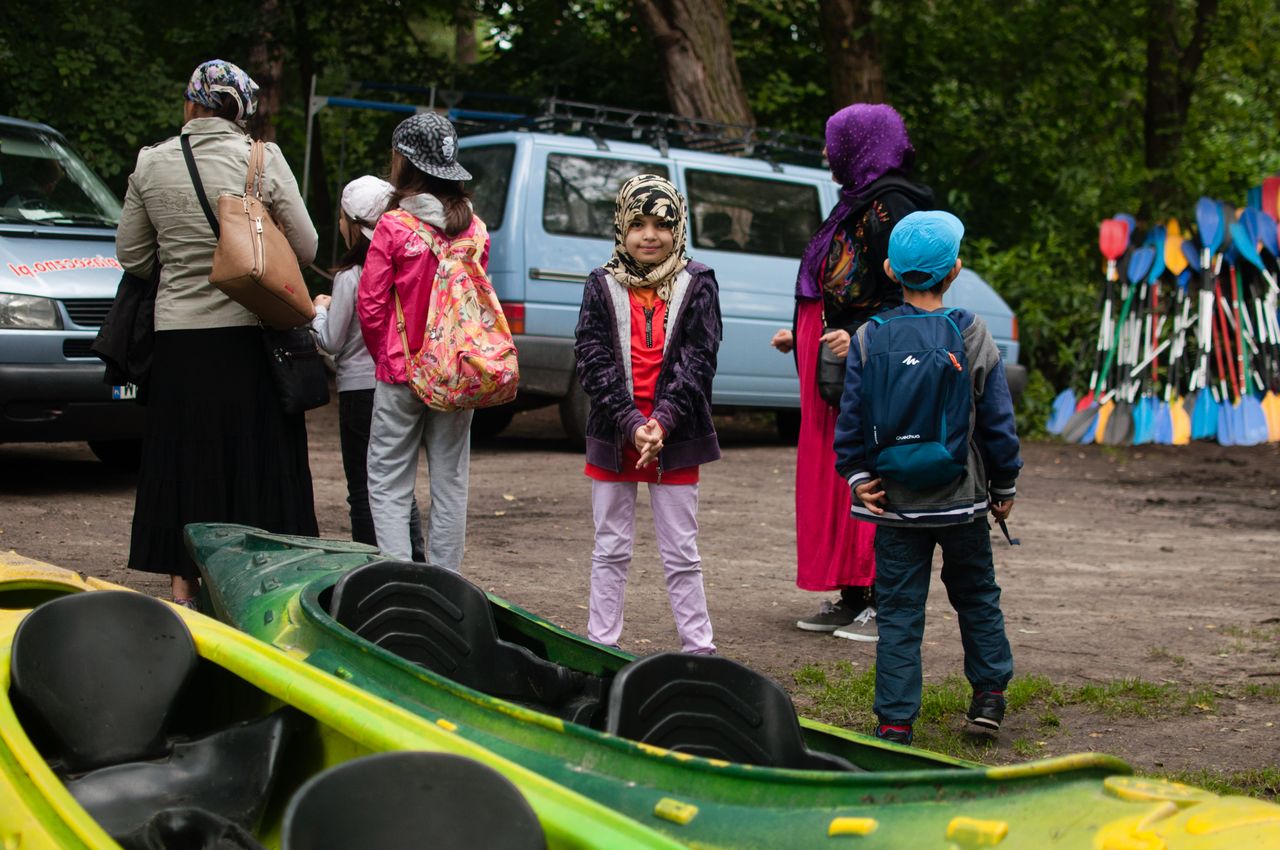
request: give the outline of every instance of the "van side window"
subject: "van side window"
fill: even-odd
[[[513,144],[498,145],[464,148],[459,152],[459,160],[474,177],[468,187],[472,194],[473,207],[490,232],[501,228],[504,218],[515,148]]]
[[[658,163],[557,154],[550,154],[547,160],[543,212],[543,227],[549,233],[596,238],[613,241],[613,219],[617,193],[626,180],[638,174],[652,174],[669,177],[667,166]]]
[[[756,178],[702,170],[689,169],[686,173],[693,226],[693,247],[793,258],[799,258],[822,220],[818,188],[811,184]]]

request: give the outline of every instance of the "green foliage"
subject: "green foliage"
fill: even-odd
[[[1158,773],[1159,778],[1195,786],[1219,794],[1236,794],[1274,801],[1280,799],[1280,768],[1266,767],[1258,769],[1230,772],[1207,768],[1195,770],[1169,771]]]

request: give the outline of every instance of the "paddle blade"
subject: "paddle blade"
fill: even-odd
[[[1132,405],[1127,402],[1115,403],[1105,423],[1101,421],[1102,417],[1100,412],[1099,432],[1101,435],[1098,441],[1104,444],[1114,446],[1132,444],[1134,432],[1134,422]]]
[[[1261,401],[1268,428],[1268,442],[1280,442],[1280,396],[1270,389]]]
[[[1188,239],[1182,241],[1181,248],[1185,261],[1185,266],[1198,274],[1202,270],[1199,252],[1191,241]]]
[[[1095,399],[1095,392],[1091,389],[1075,404],[1075,409],[1077,412],[1082,411],[1092,406],[1096,408]]]
[[[1264,179],[1262,186],[1262,210],[1274,219],[1280,218],[1278,211],[1278,197],[1280,197],[1280,176],[1274,176]]]
[[[1219,419],[1218,414],[1219,405],[1208,390],[1201,390],[1197,395],[1191,415],[1191,439],[1212,439],[1217,436]]]
[[[1226,446],[1238,445],[1237,438],[1237,418],[1236,414],[1238,407],[1223,403],[1217,409],[1217,424],[1216,437],[1219,445]]]
[[[1188,266],[1187,258],[1184,256],[1182,248],[1183,242],[1176,220],[1170,220],[1163,247],[1163,258],[1165,266],[1176,276],[1181,274]]]
[[[1100,224],[1099,233],[1099,248],[1104,257],[1109,260],[1118,260],[1123,254],[1127,247],[1128,241],[1128,225],[1116,219],[1107,219]]]
[[[1132,252],[1126,272],[1130,283],[1135,285],[1146,279],[1147,274],[1150,270],[1155,259],[1156,253],[1155,249],[1149,246],[1145,246]]]
[[[1154,398],[1148,397],[1141,397],[1133,407],[1132,445],[1143,445],[1152,442],[1155,428],[1154,409]]]
[[[1067,389],[1060,392],[1055,398],[1052,404],[1051,413],[1046,426],[1050,434],[1060,434],[1071,416],[1075,409],[1076,399],[1074,391]]]
[[[1210,198],[1203,196],[1197,202],[1195,208],[1195,216],[1199,230],[1201,245],[1208,248],[1211,254],[1216,252],[1222,241],[1224,226],[1221,209],[1218,203]]]
[[[1116,213],[1113,218],[1124,223],[1127,229],[1126,234],[1126,239],[1131,242],[1133,236],[1136,231],[1136,227],[1137,223],[1135,217],[1126,213]]]
[[[1096,423],[1098,408],[1095,404],[1072,414],[1062,431],[1061,436],[1064,441],[1070,443],[1087,443],[1093,441],[1093,434],[1096,428]]]
[[[1153,260],[1146,277],[1148,284],[1154,284],[1165,271],[1164,250],[1166,239],[1164,227],[1157,224],[1148,236],[1145,244],[1149,245],[1153,253]]]
[[[1190,417],[1183,403],[1183,399],[1177,398],[1169,405],[1172,433],[1172,445],[1186,445],[1190,443],[1192,430]]]
[[[1174,437],[1172,410],[1170,404],[1162,399],[1156,401],[1153,417],[1154,421],[1152,432],[1152,442],[1159,445],[1172,445]]]
[[[1263,407],[1258,399],[1249,394],[1245,394],[1238,405],[1239,411],[1237,415],[1237,445],[1253,446],[1268,442],[1268,425]]]
[[[1245,226],[1239,222],[1235,222],[1230,225],[1231,241],[1232,248],[1246,261],[1258,269],[1263,269],[1261,257],[1258,253],[1255,241]]]
[[[1265,250],[1274,258],[1280,258],[1280,246],[1278,236],[1276,219],[1264,212],[1255,217],[1258,222],[1259,231],[1258,238]]]

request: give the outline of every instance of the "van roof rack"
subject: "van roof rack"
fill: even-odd
[[[454,106],[448,111],[460,133],[468,135],[503,129],[586,135],[606,150],[608,141],[631,141],[652,145],[665,156],[671,146],[707,152],[764,159],[774,164],[785,163],[818,167],[825,166],[822,139],[788,131],[690,118],[669,113],[628,109],[551,97],[531,102],[536,110],[530,115],[514,117],[508,112],[490,112]]]

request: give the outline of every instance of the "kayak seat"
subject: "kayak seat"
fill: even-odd
[[[680,752],[735,762],[773,767],[819,770],[856,770],[846,759],[806,748],[794,707],[786,692],[774,681],[737,662],[720,656],[662,653],[635,660],[617,672],[609,693],[606,731],[617,736]]]
[[[418,850],[428,847],[444,850],[546,850],[546,839],[537,817],[519,790],[501,774],[481,763],[453,754],[416,751],[397,751],[358,758],[330,768],[307,781],[292,798],[283,817],[282,850],[329,850],[333,848],[368,848],[372,850]]]
[[[539,657],[527,648],[499,639],[488,596],[477,586],[452,570],[419,563],[383,561],[363,565],[345,574],[334,587],[329,611],[337,622],[355,634],[415,664],[483,693],[555,711],[562,706],[585,712],[585,707],[573,705],[586,695],[589,676]]]
[[[288,708],[191,738],[170,733],[179,719],[175,709],[188,683],[197,675],[199,660],[192,636],[179,615],[166,604],[142,594],[124,591],[96,591],[70,595],[47,602],[32,610],[16,629],[11,650],[12,694],[23,725],[70,792],[110,835],[124,842],[143,833],[156,813],[195,802],[210,818],[195,818],[203,824],[227,820],[244,829],[256,828],[278,769],[285,740],[305,717]]]
[[[174,850],[181,848],[192,850],[267,850],[251,833],[227,819],[197,807],[176,807],[159,811],[138,831],[117,839],[124,850]]]

